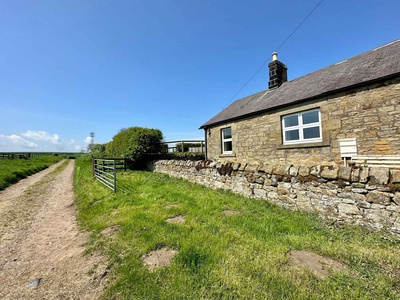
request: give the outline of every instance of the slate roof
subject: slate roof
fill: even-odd
[[[238,100],[223,110],[200,127],[205,128],[222,123],[258,114],[292,104],[309,100],[366,84],[376,81],[400,75],[400,39],[356,56],[335,64],[298,78],[284,83],[280,87],[269,90],[264,90],[260,92]]]

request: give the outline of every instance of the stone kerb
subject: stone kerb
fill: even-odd
[[[315,211],[327,218],[337,221],[354,224],[359,224],[373,229],[384,230],[400,235],[400,170],[390,170],[386,168],[360,168],[321,166],[308,167],[304,166],[240,163],[236,162],[224,163],[213,161],[186,161],[160,160],[152,163],[152,169],[157,172],[165,173],[171,176],[183,178],[212,188],[226,189],[245,196],[269,201],[293,210],[302,210]]]

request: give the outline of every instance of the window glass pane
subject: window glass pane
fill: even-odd
[[[307,124],[319,122],[319,116],[318,111],[313,111],[311,112],[307,112],[302,114],[303,122],[303,124]]]
[[[320,133],[319,126],[315,126],[317,127],[305,128],[303,130],[304,139],[319,138],[320,138]]]
[[[231,138],[231,128],[225,128],[227,129],[223,129],[223,138],[226,139]]]
[[[232,151],[232,142],[224,142],[224,152],[228,151]]]
[[[285,127],[297,126],[298,124],[298,115],[292,115],[294,116],[290,116],[284,117],[284,123]]]
[[[299,138],[299,130],[293,130],[289,131],[286,131],[285,133],[285,137],[286,141],[298,140]]]

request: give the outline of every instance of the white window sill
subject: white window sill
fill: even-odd
[[[279,150],[284,149],[289,149],[306,148],[325,147],[329,147],[331,146],[330,141],[327,141],[323,142],[318,142],[302,143],[281,145],[277,145],[277,149]]]
[[[224,154],[220,154],[219,157],[234,157],[237,155],[233,153],[226,153]]]

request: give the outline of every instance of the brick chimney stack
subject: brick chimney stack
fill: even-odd
[[[269,89],[277,88],[278,87],[283,83],[287,81],[287,69],[286,65],[281,62],[277,59],[278,55],[275,51],[272,55],[272,60],[273,61],[268,64],[269,70],[269,81],[268,86],[269,84]]]

